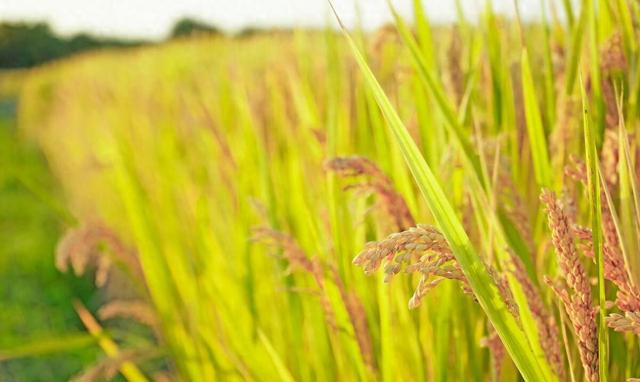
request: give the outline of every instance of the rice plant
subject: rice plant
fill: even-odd
[[[256,35],[247,38],[199,37],[126,52],[102,52],[80,56],[33,70],[21,86],[19,121],[23,132],[39,143],[65,192],[65,203],[72,216],[57,251],[57,268],[79,274],[90,273],[105,292],[102,307],[93,312],[76,300],[73,306],[105,356],[76,375],[77,380],[112,378],[119,372],[128,381],[282,380],[287,381],[345,380],[618,381],[640,377],[640,256],[639,145],[640,52],[637,45],[640,4],[634,0],[540,2],[542,20],[530,23],[495,13],[489,0],[477,22],[465,15],[459,2],[456,25],[433,26],[419,0],[414,0],[414,20],[406,20],[389,5],[395,22],[373,33],[344,27],[336,13],[337,29]]]

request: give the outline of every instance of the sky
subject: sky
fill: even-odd
[[[292,27],[303,26],[322,27],[333,21],[326,0],[0,0],[0,21],[47,21],[58,33],[71,34],[82,31],[108,36],[160,39],[165,37],[175,21],[182,17],[193,17],[233,32],[249,26],[268,27],[275,26]],[[364,27],[372,29],[389,21],[390,17],[386,0],[359,0]],[[455,2],[451,0],[423,0],[429,16],[433,21],[444,22],[455,20]],[[347,25],[353,25],[356,17],[356,0],[334,0],[338,12]],[[526,17],[539,16],[540,0],[519,0],[522,15]],[[461,0],[466,13],[471,17],[476,16],[483,4],[483,0]],[[495,10],[504,13],[513,13],[513,0],[493,0]],[[395,7],[405,16],[411,16],[411,0],[392,0]]]

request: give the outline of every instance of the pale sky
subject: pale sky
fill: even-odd
[[[303,26],[325,26],[328,20],[333,21],[328,12],[327,0],[0,0],[0,21],[48,21],[57,32],[68,34],[83,31],[110,36],[138,37],[157,39],[163,38],[177,19],[186,16],[193,17],[231,31],[236,31],[248,26],[284,26],[288,27]],[[363,22],[365,28],[374,28],[390,20],[386,0],[359,0]],[[423,0],[430,18],[435,21],[447,22],[455,19],[455,0]],[[356,0],[334,0],[339,14],[348,25],[354,25]],[[540,13],[540,0],[519,0],[522,14],[526,17],[534,17]],[[465,11],[470,17],[475,17],[484,4],[484,0],[462,0]],[[513,0],[493,0],[495,10],[504,13],[513,13]],[[411,16],[411,0],[391,0],[397,9],[405,16]]]

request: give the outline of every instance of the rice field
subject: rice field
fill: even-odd
[[[39,343],[36,337],[16,348],[0,347],[0,380],[7,360],[28,359],[64,350],[100,349],[99,354],[72,373],[71,380],[184,381],[616,381],[640,379],[640,198],[639,37],[640,3],[634,0],[541,2],[542,20],[528,23],[496,14],[488,2],[479,20],[471,20],[460,8],[454,25],[433,25],[417,0],[412,21],[394,13],[394,23],[373,32],[338,27],[325,30],[263,33],[245,37],[195,37],[150,47],[85,54],[34,69],[19,80],[17,123],[21,134],[39,147],[62,194],[49,204],[61,229],[54,258],[46,265],[66,275],[61,284],[90,278],[101,295],[96,301],[79,292],[59,303],[73,312],[85,334],[70,341]]]

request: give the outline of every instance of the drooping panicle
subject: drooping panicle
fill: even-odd
[[[591,382],[598,381],[598,341],[596,317],[596,309],[592,300],[592,294],[588,276],[584,267],[580,260],[576,246],[573,238],[570,220],[560,205],[554,193],[548,190],[543,190],[540,199],[546,205],[549,227],[552,234],[552,242],[556,252],[559,269],[559,275],[564,281],[566,285],[558,284],[547,278],[547,281],[562,302],[574,329],[578,343],[578,347],[586,379]]]
[[[416,224],[415,221],[403,197],[395,189],[390,179],[373,162],[366,158],[358,156],[352,156],[348,157],[338,157],[328,161],[326,164],[327,168],[342,177],[349,178],[361,177],[365,179],[363,182],[355,183],[346,188],[373,193],[379,198],[379,205],[391,219],[396,230],[404,230]]]

